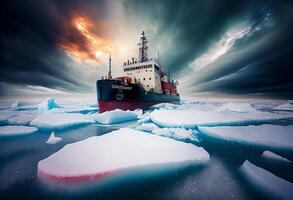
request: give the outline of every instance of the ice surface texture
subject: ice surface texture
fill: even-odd
[[[63,129],[82,125],[94,123],[94,120],[91,119],[87,116],[82,114],[70,113],[52,113],[48,112],[40,115],[31,122],[30,125],[33,126],[37,127],[41,129]]]
[[[37,131],[38,129],[34,127],[24,126],[1,126],[0,129],[0,136],[11,136],[22,135],[31,134]]]
[[[150,115],[151,119],[154,123],[160,126],[178,128],[195,128],[198,126],[217,126],[232,125],[230,126],[256,124],[266,122],[270,122],[274,120],[280,119],[284,119],[293,118],[293,114],[289,114],[287,115],[283,114],[279,114],[264,112],[243,113],[233,112],[219,112],[219,113],[211,111],[205,111],[183,110],[154,110]]]
[[[243,174],[248,183],[252,185],[258,192],[262,192],[263,194],[267,196],[267,198],[274,199],[291,200],[293,196],[293,183],[291,183],[285,180],[280,178],[269,172],[263,169],[256,166],[250,162],[249,161],[245,161],[243,165],[240,168],[240,170]]]
[[[184,163],[187,165],[194,165],[206,163],[209,159],[209,154],[202,148],[191,144],[185,143],[162,137],[127,128],[123,128],[121,129],[102,136],[96,136],[74,143],[67,145],[57,152],[49,157],[39,162],[38,167],[38,172],[39,176],[52,178],[55,179],[86,179],[97,178],[107,174],[125,169],[130,169],[133,167],[148,167],[153,165],[168,164],[174,165]]]
[[[265,125],[261,125],[259,126],[254,126],[224,127],[199,127],[200,134],[215,140],[224,141],[228,143],[232,143],[242,145],[250,146],[260,148],[266,150],[274,151],[292,154],[293,152],[293,125],[289,126]]]

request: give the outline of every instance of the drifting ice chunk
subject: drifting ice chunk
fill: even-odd
[[[63,139],[60,137],[56,137],[54,133],[55,132],[52,132],[46,143],[49,144],[55,144],[61,141]]]
[[[65,113],[45,113],[40,115],[36,118],[30,123],[31,126],[35,126],[41,129],[62,129],[71,127],[76,126],[94,123],[94,121],[85,115],[81,114]]]
[[[262,157],[270,160],[282,161],[283,162],[291,163],[293,162],[285,158],[270,151],[264,151],[262,155]]]
[[[250,105],[252,104],[246,103],[228,103],[223,105],[216,110],[219,112],[227,111],[236,112],[253,112],[257,111]]]
[[[137,130],[150,132],[154,129],[158,128],[158,126],[153,123],[143,123],[139,125],[135,128]]]
[[[166,138],[153,135],[127,128],[124,128],[104,135],[91,137],[85,140],[70,144],[67,145],[54,154],[39,162],[38,167],[38,175],[42,177],[47,177],[55,179],[66,179],[70,180],[99,178],[106,175],[126,169],[147,167],[165,164],[175,165],[179,164],[187,166],[192,165],[203,164],[209,160],[209,154],[202,148],[194,145],[181,142]]]
[[[254,187],[265,195],[267,195],[268,198],[273,199],[291,200],[293,195],[293,184],[283,179],[282,179],[267,171],[254,165],[248,161],[245,161],[243,165],[240,168],[240,170],[243,174],[245,179]]]
[[[227,127],[199,127],[199,132],[205,136],[212,138],[212,139],[224,141],[232,143],[239,143],[240,145],[244,145],[257,147],[262,149],[287,153],[293,153],[293,125],[289,126],[265,125],[258,126],[234,126]]]
[[[128,121],[134,120],[138,119],[138,113],[135,111],[124,111],[119,109],[115,109],[115,110],[105,112],[100,114],[96,114],[92,115],[94,120],[99,123],[102,124],[113,124]]]
[[[38,129],[34,127],[24,126],[1,126],[0,129],[0,136],[9,136],[22,135],[31,134],[37,131]]]
[[[51,99],[47,99],[42,102],[38,105],[38,110],[41,111],[47,111],[51,110],[55,108],[61,108],[61,106],[59,106],[56,102],[55,98],[49,98]]]
[[[155,105],[154,105],[149,108],[154,109],[159,109],[168,110],[172,110],[176,109],[179,105],[174,104],[170,103],[160,103]]]
[[[193,135],[193,131],[189,129],[190,130],[188,130],[181,128],[155,128],[152,132],[153,134],[162,136],[179,140],[189,141],[196,142],[194,141],[198,142],[197,138]]]
[[[150,114],[152,122],[160,126],[173,127],[195,128],[198,126],[212,126],[235,125],[242,125],[259,124],[265,122],[270,122],[274,120],[280,119],[284,119],[293,118],[293,114],[280,114],[264,112],[243,113],[231,112],[226,112],[220,113],[209,111],[203,111],[181,110],[155,110]]]

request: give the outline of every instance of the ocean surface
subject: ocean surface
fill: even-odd
[[[26,135],[0,137],[0,199],[96,199],[213,199],[223,200],[236,199],[268,199],[270,195],[270,191],[265,192],[261,190],[246,179],[244,174],[238,170],[245,160],[249,160],[253,163],[269,171],[275,175],[287,181],[292,183],[293,178],[292,169],[292,161],[290,165],[272,165],[262,162],[258,159],[262,152],[257,149],[242,148],[237,145],[228,145],[202,137],[200,145],[210,154],[210,161],[205,165],[198,167],[188,167],[152,177],[138,173],[134,176],[125,178],[110,184],[101,185],[93,183],[89,189],[81,190],[77,182],[70,190],[62,189],[52,183],[45,183],[37,177],[37,171],[38,162],[50,156],[62,148],[67,144],[72,143],[94,136],[99,136],[105,134],[123,127],[132,127],[137,121],[132,121],[113,125],[88,124],[53,131],[63,140],[53,145],[45,143],[53,130],[39,130],[35,133]],[[38,102],[19,102],[14,105],[15,101],[1,101],[1,107],[0,114],[3,116],[11,115],[12,112],[18,112],[22,113],[26,112],[39,113],[39,108],[33,107]],[[79,102],[67,100],[60,103],[57,98],[58,105],[66,110],[66,111],[85,114],[91,114],[97,112],[98,108],[95,107],[94,102],[88,101]],[[275,112],[288,114],[292,114],[292,111],[279,109],[273,110],[270,108],[285,104],[288,102],[270,101],[263,102],[259,100],[250,105],[259,110],[267,112]],[[284,119],[268,123],[283,126],[293,125],[293,119]],[[203,100],[199,104],[213,104],[219,107],[219,102],[214,102]],[[8,121],[2,120],[1,126],[11,125]],[[67,186],[70,188],[70,181]]]

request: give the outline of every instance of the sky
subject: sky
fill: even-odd
[[[151,57],[156,57],[160,51],[160,63],[165,69],[170,71],[173,79],[179,80],[179,92],[183,94],[206,95],[222,95],[255,96],[269,98],[279,98],[286,99],[293,98],[293,69],[292,65],[293,47],[293,2],[289,1],[268,0],[242,1],[229,0],[225,1],[215,0],[194,0],[190,1],[164,0],[59,0],[27,0],[23,1],[9,0],[3,0],[1,4],[2,25],[0,35],[0,63],[1,67],[0,78],[0,97],[11,96],[24,96],[80,94],[95,94],[95,81],[107,74],[108,56],[111,51],[113,64],[113,76],[120,76],[122,72],[122,65],[125,60],[138,56],[138,47],[139,37],[142,31],[146,32]]]

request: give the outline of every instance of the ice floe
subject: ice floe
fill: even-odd
[[[262,158],[264,158],[268,160],[272,160],[284,162],[288,163],[292,163],[292,161],[288,160],[288,159],[274,153],[270,151],[264,151],[262,155]]]
[[[243,165],[240,167],[240,171],[241,171],[246,181],[259,192],[260,192],[268,198],[270,199],[274,199],[291,200],[293,195],[293,183],[292,183],[281,178],[255,165],[248,161],[245,161]]]
[[[31,121],[37,117],[37,114],[21,114],[13,116],[9,118],[8,119],[8,124],[13,125],[29,125]]]
[[[224,141],[230,143],[260,148],[264,150],[268,150],[276,152],[293,153],[293,125],[289,126],[265,125],[258,126],[237,126],[205,127],[199,127],[199,131],[201,135],[208,137],[215,140]]]
[[[174,127],[182,128],[180,127],[189,128],[195,128],[198,126],[213,126],[236,125],[243,125],[258,124],[266,122],[271,122],[275,120],[282,119],[286,119],[293,118],[293,114],[282,114],[263,112],[244,113],[232,112],[219,112],[205,111],[183,110],[155,110],[150,114],[151,118],[151,121],[160,126],[171,127],[176,128]]]
[[[216,110],[219,112],[227,111],[236,112],[255,112],[256,110],[256,109],[252,107],[250,103],[227,103],[223,105]]]
[[[94,120],[87,116],[82,114],[72,113],[55,113],[47,112],[49,113],[44,113],[35,118],[30,124],[32,126],[39,127],[37,128],[44,129],[63,129],[72,127],[77,126],[94,123]]]
[[[50,134],[50,135],[47,141],[45,142],[48,144],[55,144],[63,140],[62,139],[61,137],[56,137],[54,131]]]
[[[141,112],[137,111],[124,111],[119,109],[115,109],[117,110],[107,111],[103,113],[95,114],[91,115],[91,116],[97,123],[104,124],[112,124],[129,121],[138,119],[139,113]]]
[[[1,126],[0,129],[0,136],[8,136],[25,135],[35,133],[35,132],[39,130],[38,129],[34,127],[24,126]]]
[[[123,173],[123,170],[130,170],[133,168],[147,168],[154,166],[165,164],[183,166],[192,166],[206,163],[209,159],[209,155],[203,148],[187,143],[185,143],[170,139],[127,128],[123,128],[101,136],[96,136],[74,143],[66,145],[62,149],[45,159],[40,161],[38,165],[38,176],[54,179],[66,179],[68,180],[101,178],[105,175],[109,175],[113,173]]]
[[[144,123],[140,124],[137,124],[139,125],[134,128],[137,130],[143,131],[150,132],[154,129],[159,128],[158,126],[153,123]]]

